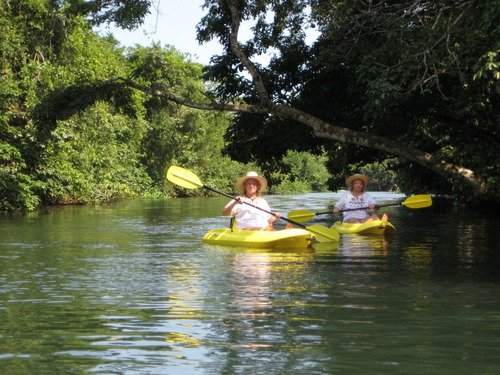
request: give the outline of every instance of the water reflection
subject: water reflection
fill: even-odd
[[[498,303],[500,299],[497,218],[479,218],[438,211],[391,208],[387,211],[398,232],[392,236],[343,235],[339,243],[314,245],[311,249],[269,250],[210,246],[202,243],[201,236],[210,229],[227,225],[227,219],[220,217],[220,209],[227,199],[212,198],[163,201],[122,202],[106,207],[59,208],[35,215],[5,217],[0,230],[0,368],[9,374],[56,373],[174,374],[179,373],[437,373],[442,374],[467,373],[496,374],[499,362],[500,318]],[[274,206],[284,212],[294,209],[321,209],[337,196],[320,194],[303,197],[272,197]],[[333,217],[323,217],[313,222],[329,226]]]
[[[211,246],[209,250],[220,262],[214,262],[213,274],[218,276],[216,280],[209,280],[209,296],[217,295],[221,299],[205,298],[205,311],[219,311],[223,302],[224,313],[220,320],[214,320],[211,325],[215,334],[210,336],[210,341],[217,343],[217,349],[211,353],[218,359],[210,368],[216,373],[252,372],[257,373],[269,371],[268,363],[279,365],[294,357],[292,353],[305,350],[305,342],[312,339],[312,331],[306,336],[294,342],[289,340],[297,334],[294,328],[300,321],[312,326],[318,318],[293,311],[297,309],[303,312],[310,304],[301,297],[317,285],[310,278],[311,265],[316,261],[315,252],[312,248],[293,252],[279,251],[266,251],[261,249],[225,248]],[[315,335],[316,339],[321,339],[319,330]],[[255,362],[255,355],[259,356],[259,360]]]
[[[380,255],[387,255],[388,248],[390,243],[393,239],[393,235],[357,235],[355,234],[351,235],[347,234],[342,236],[341,247],[342,253],[354,257],[357,255],[361,255],[366,256],[368,250],[368,254],[373,255],[377,254]]]

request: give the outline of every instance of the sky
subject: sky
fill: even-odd
[[[196,26],[205,14],[201,7],[205,0],[153,0],[154,4],[159,4],[158,12],[152,8],[151,13],[145,20],[144,24],[136,30],[131,32],[112,27],[102,26],[96,30],[103,36],[111,32],[118,41],[124,46],[131,47],[137,44],[145,47],[149,46],[154,42],[159,42],[161,46],[169,45],[173,46],[182,53],[190,53],[192,61],[207,65],[212,55],[222,53],[222,48],[218,43],[214,41],[200,45],[196,39]]]
[[[159,5],[157,9],[151,8],[151,13],[145,20],[142,26],[132,32],[104,25],[96,29],[103,37],[110,31],[123,46],[132,47],[137,44],[145,47],[150,46],[154,42],[159,42],[162,47],[168,44],[174,47],[182,53],[190,53],[192,62],[197,62],[204,65],[208,65],[211,56],[221,54],[222,48],[216,40],[200,45],[196,39],[196,26],[207,12],[201,8],[205,0],[152,0],[154,5]],[[238,39],[243,42],[250,38],[251,32],[248,26],[243,23],[240,27]],[[306,29],[307,39],[311,42],[316,39],[318,32],[314,29]],[[261,56],[256,59],[256,62],[265,63],[269,58],[265,56]]]
[[[95,30],[103,36],[111,32],[118,41],[125,47],[132,47],[138,44],[144,47],[149,47],[153,42],[158,43],[163,47],[168,44],[174,47],[182,53],[190,53],[192,62],[196,62],[208,66],[211,56],[221,54],[223,48],[216,40],[200,45],[196,39],[196,26],[207,12],[201,8],[205,0],[152,0],[157,9],[151,8],[151,14],[147,16],[142,26],[133,31],[129,31],[103,25]],[[250,38],[251,32],[244,23],[239,27],[238,40],[245,41]],[[314,41],[317,35],[314,29],[306,30],[309,41]],[[255,61],[263,63],[269,59],[265,56],[261,56]]]

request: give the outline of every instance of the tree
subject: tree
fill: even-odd
[[[287,168],[281,160],[290,148],[320,155],[324,149],[328,152],[332,187],[341,186],[342,177],[365,164],[397,157],[392,166],[404,180],[396,181],[403,191],[410,193],[417,188],[431,192],[467,195],[471,192],[480,197],[494,195],[498,203],[500,154],[498,137],[499,103],[499,1],[484,2],[472,0],[390,1],[230,0],[205,0],[206,15],[198,25],[198,37],[201,42],[216,38],[225,46],[224,54],[213,58],[204,75],[209,90],[206,95],[199,95],[204,88],[166,74],[164,70],[129,70],[116,61],[116,69],[110,69],[106,57],[124,52],[115,50],[100,57],[90,42],[77,43],[72,51],[68,38],[89,33],[89,27],[82,26],[82,17],[99,22],[116,22],[126,28],[135,27],[149,10],[150,1],[132,2],[128,0],[91,1],[71,0],[60,2],[37,0],[31,2],[9,1],[2,10],[0,19],[7,32],[0,36],[2,73],[2,113],[0,133],[0,172],[5,178],[0,186],[3,193],[24,204],[36,205],[36,196],[47,189],[50,174],[36,174],[36,169],[46,160],[60,160],[46,151],[60,152],[52,143],[60,125],[74,126],[71,116],[106,101],[117,115],[140,120],[130,128],[142,134],[158,134],[164,121],[159,120],[163,114],[177,113],[194,118],[192,111],[178,111],[178,105],[215,112],[233,112],[235,121],[226,134],[228,155],[246,160],[255,160],[263,169]],[[254,37],[245,42],[238,41],[238,30],[243,21],[254,21]],[[161,176],[161,161],[149,159],[143,163],[154,180]],[[320,37],[311,47],[305,41],[305,27],[318,28]],[[275,54],[266,67],[253,63],[254,57],[272,50]],[[153,52],[139,63],[145,66],[162,61],[161,53]],[[171,121],[169,129],[186,126],[185,137],[190,138],[189,123]],[[152,145],[144,141],[142,151],[152,149]],[[141,153],[131,148],[132,161]],[[250,146],[242,155],[241,145]]]
[[[428,175],[421,171],[429,170],[455,182],[455,186],[466,187],[463,192],[481,196],[498,194],[497,166],[492,168],[478,151],[490,144],[493,156],[498,162],[498,105],[498,93],[492,89],[498,80],[492,73],[490,51],[498,51],[498,2],[481,2],[468,0],[446,1],[343,2],[331,1],[268,1],[208,0],[204,3],[208,13],[199,26],[199,41],[217,38],[225,47],[225,55],[214,57],[205,77],[220,84],[212,91],[219,101],[208,103],[198,103],[172,94],[167,86],[160,90],[138,85],[125,77],[120,81],[150,94],[198,109],[232,111],[240,114],[237,120],[243,120],[247,113],[260,119],[253,127],[262,126],[276,117],[308,126],[316,138],[360,146],[380,151],[365,159],[374,161],[396,155],[400,161],[398,167],[407,171],[419,170],[421,185],[433,187],[439,192],[452,192],[452,185],[445,186],[434,176],[435,184],[423,184]],[[238,33],[241,21],[255,20],[255,37],[245,43],[238,42]],[[305,43],[304,24],[319,24],[321,36],[311,49]],[[258,66],[250,59],[272,47],[278,51],[267,68]],[[331,91],[334,97],[346,96],[334,111],[322,104]],[[489,68],[486,80],[474,80],[474,74],[484,70]],[[343,83],[348,91],[335,93],[334,85]],[[316,99],[311,93],[318,87],[323,95]],[[467,141],[471,134],[476,142],[472,148]],[[338,147],[330,142],[330,148],[338,155]],[[311,5],[312,16],[308,18],[307,11]],[[350,167],[346,164],[343,173],[348,173]],[[355,154],[366,154],[355,148]],[[249,76],[241,76],[244,69]],[[274,16],[268,23],[269,14]],[[432,108],[424,108],[433,103]]]
[[[279,184],[272,187],[272,192],[278,192],[282,194],[317,192],[322,192],[327,191],[326,183],[330,176],[325,166],[326,160],[326,155],[313,155],[307,152],[299,152],[290,150],[283,158],[282,162],[286,167],[286,172],[279,176]],[[275,173],[267,175],[276,180],[278,179],[274,176],[279,173]]]
[[[67,11],[72,14],[84,17],[90,17],[93,24],[97,25],[103,23],[113,23],[125,29],[131,30],[142,24],[145,16],[150,13],[151,0],[67,0]],[[61,4],[64,5],[65,1]]]
[[[227,116],[217,112],[207,114],[144,94],[124,86],[105,83],[113,76],[127,76],[150,87],[157,85],[175,86],[175,93],[193,100],[206,100],[203,94],[205,87],[201,79],[202,67],[198,64],[187,62],[184,55],[173,48],[157,46],[125,50],[111,37],[102,38],[92,31],[89,22],[84,20],[77,2],[55,2],[48,0],[8,1],[0,10],[0,22],[5,32],[0,35],[0,92],[0,210],[34,209],[43,204],[79,204],[107,202],[112,199],[150,195],[167,196],[177,194],[170,184],[165,183],[165,171],[173,162],[192,163],[211,172],[205,174],[216,187],[228,187],[227,180],[221,178],[220,170],[212,167],[210,163],[215,162],[235,176],[237,163],[219,154],[224,142],[222,136],[227,126]]]
[[[332,101],[339,102],[351,117],[346,121],[335,111],[321,113],[322,118],[334,118],[349,123],[349,127],[388,136],[400,143],[431,152],[433,156],[457,165],[466,165],[488,181],[490,192],[498,194],[497,164],[499,152],[498,125],[498,89],[500,75],[495,79],[491,50],[498,50],[499,21],[499,2],[479,3],[475,1],[437,2],[401,2],[370,2],[346,5],[340,3],[335,13],[335,23],[328,22],[329,8],[325,2],[316,8],[320,25],[324,36],[315,47],[318,49],[319,78],[325,82],[333,74],[346,77],[336,82],[340,90],[330,89]],[[405,158],[401,158],[391,165],[398,173],[397,181],[405,192],[426,191],[449,194],[452,190],[461,199],[469,198],[470,191],[465,185],[432,176],[429,170]],[[344,146],[334,155],[345,158],[359,168],[359,161],[381,161],[376,158],[385,156],[371,155],[359,149]],[[477,72],[486,60],[489,61],[487,77],[479,78]],[[339,91],[351,93],[346,101],[343,94],[335,95]],[[328,108],[333,106],[320,102],[319,107]],[[315,101],[311,94],[308,105]]]

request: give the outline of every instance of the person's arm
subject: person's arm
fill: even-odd
[[[223,209],[222,214],[224,216],[230,216],[232,211],[232,210],[236,204],[242,204],[243,202],[242,198],[240,197],[236,197],[236,199],[234,199],[227,204]]]
[[[378,210],[380,207],[377,201],[370,195],[365,193],[367,195],[369,204],[368,205],[371,210]]]
[[[334,206],[333,211],[333,213],[338,214],[340,210],[341,209],[343,208],[345,204],[344,201],[346,199],[344,199],[346,195],[344,193]]]
[[[267,220],[268,224],[273,224],[276,220],[282,216],[281,213],[277,212],[275,212],[273,216],[273,214],[268,214],[269,216]],[[266,211],[271,212],[271,209],[266,199],[262,198],[261,199],[259,205],[260,208]]]

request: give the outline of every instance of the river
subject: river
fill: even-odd
[[[422,209],[411,209],[397,204],[405,197],[388,193],[371,193],[382,203],[396,203],[384,209],[398,232],[389,236],[342,235],[338,244],[319,244],[304,250],[263,250],[207,245],[200,240],[208,229],[227,226],[230,220],[219,215],[227,197],[156,200],[121,201],[104,206],[53,207],[33,213],[0,215],[0,370],[2,374],[404,374],[496,374],[500,373],[500,258],[498,250],[500,218],[461,211],[438,204]],[[341,193],[267,196],[272,208],[286,215],[290,210],[307,209],[316,212],[330,208]],[[330,226],[337,216],[323,215],[310,223]]]

